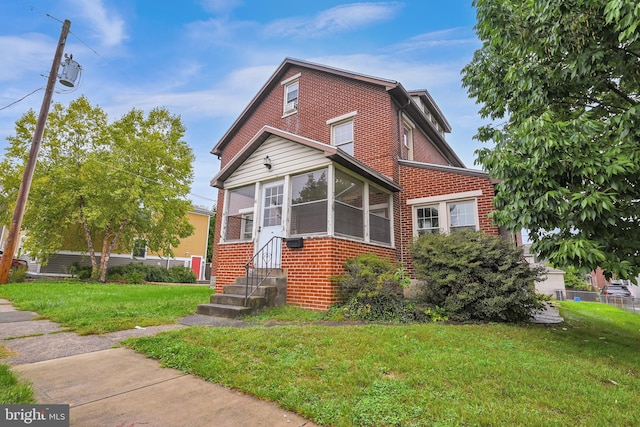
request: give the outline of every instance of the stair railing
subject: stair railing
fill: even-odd
[[[278,236],[274,236],[261,248],[255,254],[245,265],[246,277],[246,284],[244,306],[247,306],[249,297],[253,295],[267,278],[276,270],[281,269],[282,244],[283,238]]]

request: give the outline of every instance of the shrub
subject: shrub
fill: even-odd
[[[154,282],[196,283],[196,277],[192,270],[186,267],[180,266],[175,266],[168,269],[155,265],[147,265],[140,263],[132,263],[127,265],[115,266],[108,269],[107,280],[119,280],[123,279],[130,283],[142,283],[143,281]]]
[[[196,275],[190,268],[182,266],[176,266],[169,268],[168,273],[170,277],[172,282],[177,283],[196,283],[197,279]]]
[[[591,291],[592,287],[590,283],[585,282],[576,268],[572,266],[564,268],[565,272],[564,278],[565,286],[566,288],[578,291]]]
[[[372,254],[361,254],[352,259],[347,260],[344,265],[346,273],[333,279],[339,286],[341,299],[346,302],[342,306],[345,317],[354,319],[367,320],[406,320],[407,311],[402,289],[407,285],[408,280],[403,269],[387,260]]]
[[[441,234],[426,234],[417,239],[410,249],[417,278],[421,280],[418,301],[444,308],[449,319],[460,321],[476,320],[509,322],[526,320],[531,317],[533,310],[541,308],[543,299],[535,294],[535,282],[541,280],[543,272],[542,267],[531,268],[526,261],[520,248],[515,248],[503,238],[478,232],[460,231],[449,235]]]
[[[11,267],[9,273],[7,280],[8,283],[17,283],[26,281],[28,269],[25,267]]]

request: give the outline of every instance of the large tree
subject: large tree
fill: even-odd
[[[186,216],[192,205],[187,199],[193,175],[192,167],[193,153],[183,138],[185,129],[179,117],[171,115],[166,109],[158,108],[146,114],[135,108],[110,125],[104,111],[98,107],[93,107],[84,96],[71,102],[67,108],[55,103],[49,116],[23,222],[23,228],[27,233],[23,246],[32,255],[44,263],[62,248],[81,250],[91,257],[93,277],[104,282],[110,254],[114,251],[131,251],[137,239],[145,239],[148,250],[173,256],[171,248],[194,231]],[[36,122],[36,114],[30,110],[16,122],[15,135],[8,138],[10,143],[4,159],[0,164],[0,214],[5,223],[10,218]]]
[[[594,269],[598,266],[621,277],[633,277],[640,273],[640,104],[640,1],[628,0],[476,0],[477,18],[476,32],[483,44],[463,71],[463,83],[481,105],[480,114],[491,123],[479,129],[476,138],[492,145],[477,151],[479,163],[501,182],[497,186],[495,221],[514,230],[529,229],[534,249],[557,266],[573,265],[582,269]]]

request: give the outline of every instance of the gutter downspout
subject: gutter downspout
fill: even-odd
[[[399,161],[402,156],[403,144],[403,124],[402,115],[404,110],[410,105],[411,101],[411,97],[409,96],[405,105],[400,107],[398,113],[398,133],[399,155],[396,161],[398,165],[398,182],[401,183],[401,167]],[[404,264],[405,254],[405,249],[403,235],[403,213],[402,198],[401,193],[398,193],[399,197],[399,209],[400,243],[400,260],[402,264]]]

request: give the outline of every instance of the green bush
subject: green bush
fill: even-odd
[[[541,280],[543,272],[542,267],[531,268],[524,258],[520,248],[515,248],[503,238],[478,232],[460,231],[449,235],[441,234],[426,234],[417,239],[410,249],[417,278],[421,281],[418,301],[443,308],[450,319],[460,321],[474,320],[507,322],[522,321],[530,318],[534,310],[541,308],[543,299],[535,294],[535,282]]]
[[[11,267],[9,273],[7,280],[8,283],[17,283],[26,281],[28,269],[25,267]]]
[[[117,266],[112,267],[108,269],[107,279],[116,281],[123,279],[130,283],[142,283],[143,281],[152,282],[192,283],[196,283],[196,276],[191,269],[181,266],[175,266],[168,269],[155,265],[147,265],[140,263],[132,263],[127,265]]]
[[[172,282],[177,283],[196,283],[197,279],[196,275],[190,268],[182,266],[176,266],[169,268],[168,272]]]
[[[344,265],[346,273],[332,279],[339,285],[340,297],[345,302],[341,305],[345,318],[365,320],[402,321],[407,320],[407,308],[402,289],[407,285],[408,280],[403,269],[387,260],[371,254],[361,254],[354,258],[346,261]]]
[[[575,267],[571,266],[564,268],[565,272],[564,278],[565,286],[566,288],[578,291],[592,291],[592,288],[591,284],[586,282],[581,278],[582,276]]]

